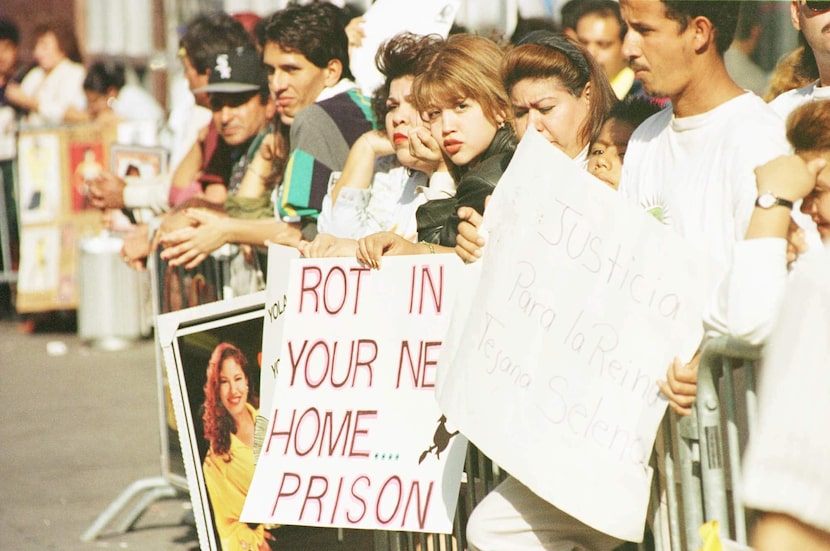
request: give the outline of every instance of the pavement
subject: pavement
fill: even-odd
[[[52,550],[75,551],[110,549],[197,551],[199,546],[188,494],[180,491],[173,497],[150,498],[145,506],[133,507],[140,515],[132,524],[126,516],[135,502],[111,509],[118,514],[89,541],[81,541],[102,513],[133,485],[167,480],[162,477],[159,412],[154,340],[148,339],[135,340],[119,351],[107,350],[79,340],[71,319],[40,325],[33,333],[22,333],[20,321],[0,320],[0,508],[0,551]],[[337,542],[336,530],[285,526],[275,531],[274,549],[293,551],[372,551],[373,532],[346,529],[343,542]]]

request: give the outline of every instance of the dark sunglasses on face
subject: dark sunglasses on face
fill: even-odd
[[[805,4],[810,11],[814,13],[822,13],[830,10],[830,1],[826,0],[805,0]]]

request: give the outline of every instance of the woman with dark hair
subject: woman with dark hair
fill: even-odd
[[[606,117],[617,100],[601,67],[582,47],[561,35],[550,31],[535,31],[523,38],[516,47],[505,55],[502,66],[502,79],[512,101],[517,135],[521,139],[528,127],[532,126],[551,143],[584,168],[587,164],[588,145],[597,136]]]
[[[511,122],[510,100],[500,82],[499,69],[503,52],[492,40],[479,36],[460,34],[447,39],[413,82],[413,103],[428,127],[415,128],[410,136],[411,146],[422,159],[444,159],[457,185],[455,198],[431,200],[421,205],[416,212],[419,243],[412,243],[391,232],[373,234],[359,241],[357,258],[361,263],[377,268],[383,255],[418,254],[449,251],[455,246],[458,206],[469,206],[483,212],[485,197],[490,194],[510,161],[515,147],[515,138]]]
[[[541,30],[527,34],[504,58],[501,71],[504,86],[509,93],[515,119],[516,134],[521,140],[528,128],[533,127],[544,138],[583,168],[587,168],[589,144],[598,137],[604,121],[617,100],[602,68],[583,48],[564,36],[550,31]],[[481,209],[460,209],[456,252],[467,262],[476,260],[481,254],[481,247],[485,244],[476,231],[481,222]]]
[[[83,121],[86,102],[82,87],[85,74],[76,38],[71,28],[65,23],[53,21],[37,25],[34,30],[35,43],[34,54],[37,65],[27,73],[20,84],[10,83],[6,90],[6,97],[13,104],[19,108],[27,111],[26,122],[31,125],[40,125]]]
[[[258,399],[251,387],[247,359],[240,349],[230,343],[222,342],[215,347],[207,366],[207,378],[204,388],[205,400],[201,410],[205,438],[209,444],[209,449],[203,463],[203,472],[214,516],[215,525],[221,541],[221,548],[226,551],[244,549],[267,551],[271,549],[267,541],[270,537],[263,525],[250,525],[239,520],[254,472],[253,440]]]
[[[353,256],[357,249],[357,239],[380,231],[391,231],[410,241],[417,236],[416,209],[430,198],[454,196],[455,185],[441,157],[428,163],[415,157],[410,153],[409,132],[424,125],[412,103],[412,84],[420,64],[431,56],[443,42],[437,35],[423,36],[403,32],[381,45],[376,55],[376,66],[386,79],[373,95],[372,106],[377,121],[384,121],[385,131],[370,131],[361,136],[352,147],[342,173],[334,173],[318,219],[318,234],[311,244],[302,240],[299,247],[305,257],[334,256]]]

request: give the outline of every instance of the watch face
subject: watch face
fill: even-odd
[[[775,196],[769,193],[764,193],[758,197],[757,202],[758,206],[765,208],[770,208],[775,205],[776,201]]]

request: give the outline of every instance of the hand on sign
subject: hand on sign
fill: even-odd
[[[669,405],[678,415],[685,416],[690,415],[696,398],[697,390],[697,380],[699,361],[699,353],[696,353],[689,363],[683,364],[679,358],[675,357],[667,372],[667,380],[657,382],[661,391],[669,401]]]
[[[318,234],[313,241],[309,242],[302,239],[297,247],[305,258],[344,257],[355,255],[357,251],[357,241],[352,239],[342,238],[338,238],[330,234]]]
[[[418,254],[422,252],[417,244],[408,241],[399,235],[392,232],[385,231],[373,234],[358,240],[358,244],[356,258],[361,264],[376,269],[380,269],[380,260],[383,255],[401,255]]]
[[[458,209],[458,216],[460,220],[457,230],[457,235],[455,251],[462,260],[467,263],[473,262],[479,259],[482,254],[482,250],[485,245],[485,240],[480,227],[483,221],[483,216],[471,207],[462,207]],[[489,202],[491,195],[485,199],[485,209]]]

